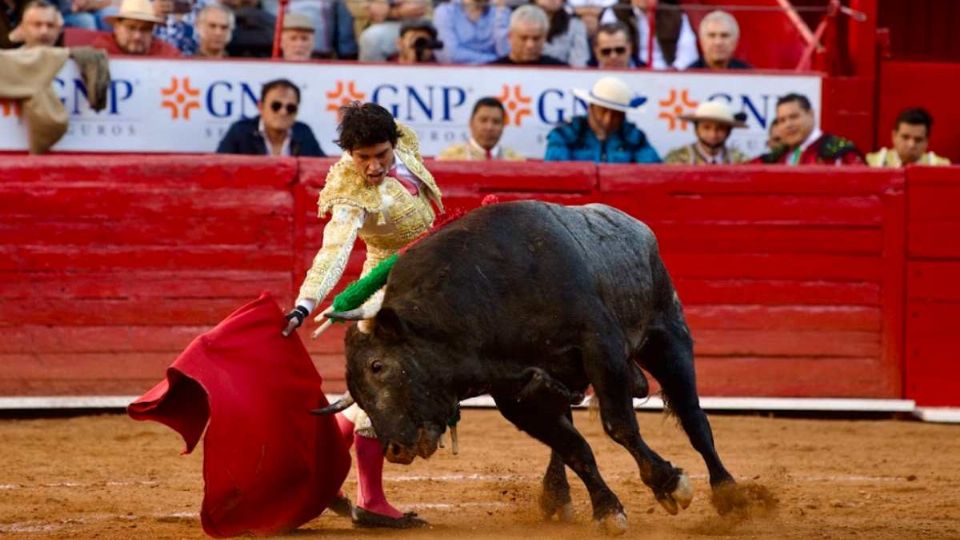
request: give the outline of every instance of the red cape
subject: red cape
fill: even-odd
[[[204,442],[204,497],[200,515],[204,532],[217,538],[249,533],[267,535],[285,533],[318,516],[336,495],[350,468],[349,448],[340,433],[333,416],[313,416],[308,411],[328,404],[321,388],[322,381],[298,336],[282,337],[280,332],[285,323],[283,313],[272,297],[266,293],[254,302],[244,305],[211,330],[196,338],[167,370],[166,379],[131,404],[127,412],[133,419],[160,421],[180,433],[186,443],[185,453],[192,452],[206,427]]]

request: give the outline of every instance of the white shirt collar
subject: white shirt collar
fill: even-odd
[[[262,118],[260,118],[258,126],[258,131],[263,139],[265,144],[265,155],[272,155],[270,141],[267,135],[265,127]],[[291,156],[291,149],[292,127],[287,133],[287,135],[283,143],[280,155],[283,156]]]
[[[801,153],[803,152],[811,145],[823,136],[823,132],[818,128],[815,127],[810,134],[799,147]]]
[[[469,143],[474,149],[478,150],[481,154],[486,155],[486,150],[482,146],[478,144],[472,136],[469,139]],[[497,144],[490,150],[492,158],[499,159],[501,152],[501,148],[499,144]]]

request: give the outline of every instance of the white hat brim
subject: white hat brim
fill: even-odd
[[[149,22],[156,24],[161,24],[165,22],[163,19],[154,15],[145,13],[127,13],[125,14],[121,12],[114,15],[110,15],[103,18],[108,24],[112,25],[116,23],[116,21],[125,19]]]
[[[639,109],[639,106],[635,107],[615,102],[609,101],[594,95],[589,91],[582,89],[573,89],[574,95],[587,103],[596,105],[601,107],[626,113],[632,110]]]

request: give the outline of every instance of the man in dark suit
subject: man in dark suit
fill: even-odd
[[[323,157],[325,156],[309,125],[296,121],[300,100],[300,92],[298,86],[286,79],[278,79],[264,84],[258,106],[261,114],[253,118],[239,120],[233,124],[219,144],[216,153],[256,155]]]

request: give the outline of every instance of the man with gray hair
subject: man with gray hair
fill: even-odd
[[[231,39],[236,24],[234,12],[223,4],[211,3],[201,9],[197,15],[195,26],[198,36],[198,46],[195,57],[223,58],[228,56],[226,48]]]
[[[20,24],[10,33],[9,38],[12,43],[22,43],[22,46],[27,48],[41,46],[55,46],[63,28],[64,20],[57,6],[45,0],[33,0],[25,5]]]
[[[511,14],[508,32],[508,38],[510,49],[509,54],[489,63],[499,65],[545,65],[568,66],[568,64],[558,59],[542,54],[549,28],[549,21],[544,11],[536,5],[528,4],[518,8]]]
[[[733,57],[739,38],[739,26],[735,18],[730,14],[721,10],[716,10],[707,14],[702,20],[699,26],[699,40],[702,57],[687,67],[689,69],[752,69],[751,65]]]

